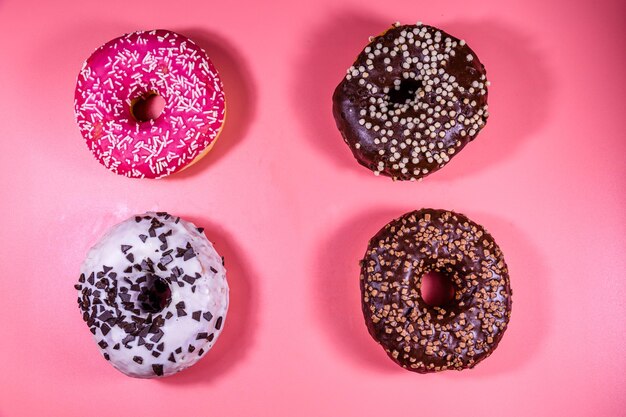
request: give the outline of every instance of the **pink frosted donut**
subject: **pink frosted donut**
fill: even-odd
[[[78,77],[75,93],[75,114],[79,128],[89,148],[98,161],[116,174],[134,178],[160,178],[181,170],[206,154],[215,142],[223,124],[225,113],[225,101],[222,83],[217,71],[203,49],[184,36],[167,30],[135,32],[113,39],[96,50],[83,65]],[[155,95],[161,96],[166,103],[159,118],[142,121],[135,117],[133,110],[135,104]]]

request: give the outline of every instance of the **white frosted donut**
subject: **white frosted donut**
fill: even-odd
[[[229,292],[223,260],[201,230],[193,224],[178,217],[163,213],[148,212],[131,218],[115,226],[91,248],[81,268],[81,274],[77,286],[79,307],[104,357],[116,368],[128,376],[146,378],[171,375],[193,365],[213,346],[222,330],[228,307]]]

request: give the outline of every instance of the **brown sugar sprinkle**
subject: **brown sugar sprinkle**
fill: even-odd
[[[473,367],[493,352],[507,327],[511,312],[511,292],[508,270],[501,251],[492,237],[480,226],[461,214],[445,210],[423,209],[408,213],[389,223],[371,239],[365,256],[361,263],[361,277],[362,307],[368,329],[373,338],[380,343],[394,361],[406,369],[421,373],[435,372],[450,369],[460,370]],[[444,306],[431,306],[425,303],[420,293],[421,277],[429,271],[435,271],[448,277],[452,282],[455,292],[454,299]]]

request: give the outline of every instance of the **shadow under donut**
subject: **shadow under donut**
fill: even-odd
[[[360,268],[358,262],[362,259],[369,241],[385,224],[409,211],[420,207],[396,209],[382,207],[359,213],[337,229],[320,244],[316,259],[314,301],[322,326],[334,343],[346,356],[364,367],[373,368],[380,372],[407,372],[393,362],[368,333],[362,313],[359,280]],[[465,377],[488,376],[513,372],[528,362],[539,349],[549,326],[549,303],[551,295],[548,269],[538,251],[512,223],[496,216],[469,213],[469,217],[485,227],[492,235],[502,250],[509,269],[513,294],[512,317],[506,332],[496,350],[473,369],[460,372],[448,371],[439,374],[449,377]]]
[[[172,180],[182,180],[194,176],[202,171],[205,167],[218,161],[242,142],[254,118],[256,102],[256,89],[246,61],[231,43],[220,35],[200,28],[174,30],[191,39],[205,51],[216,67],[222,80],[224,87],[226,106],[226,114],[222,130],[214,146],[208,154],[194,164],[182,171],[166,178]]]
[[[99,167],[88,149],[76,123],[74,112],[74,94],[78,75],[83,64],[96,49],[110,40],[130,31],[129,26],[121,23],[94,19],[58,28],[49,32],[42,33],[34,41],[37,52],[29,63],[29,71],[21,71],[23,79],[19,80],[24,86],[23,92],[25,100],[30,104],[34,103],[46,110],[41,113],[42,120],[41,125],[46,127],[46,135],[33,136],[32,140],[45,150],[45,154],[52,160],[63,166],[74,166],[81,165]],[[32,30],[44,30],[39,27]]]
[[[252,283],[255,274],[250,270],[250,263],[241,249],[230,235],[222,227],[211,222],[202,217],[182,215],[182,217],[192,222],[198,227],[204,227],[206,236],[214,245],[218,253],[224,257],[229,289],[229,307],[223,330],[216,342],[209,352],[193,366],[167,378],[158,379],[159,382],[176,385],[210,383],[241,362],[253,344],[254,334],[256,326],[254,322],[257,315],[257,293]]]
[[[460,377],[477,378],[511,373],[516,371],[532,360],[541,347],[551,325],[552,312],[550,310],[551,301],[553,296],[550,279],[550,272],[544,257],[526,235],[511,221],[496,215],[470,212],[466,213],[470,218],[479,223],[492,235],[502,251],[509,270],[512,292],[512,304],[511,317],[507,329],[498,346],[489,357],[480,362],[474,369],[459,373]],[[453,376],[456,374],[444,373]]]
[[[346,169],[355,169],[367,174],[367,170],[359,166],[353,157],[348,147],[344,142],[335,124],[332,113],[332,94],[361,50],[368,42],[368,37],[380,33],[390,26],[392,22],[376,17],[347,12],[334,15],[327,19],[304,39],[301,56],[299,58],[291,81],[293,86],[291,100],[294,107],[299,113],[301,123],[305,130],[305,137],[310,141],[310,145],[328,156],[338,167]],[[302,75],[306,73],[306,82],[303,82]]]
[[[71,146],[58,146],[58,142],[52,136],[40,139],[47,152],[62,164],[75,164],[76,157],[87,160],[92,158],[76,125],[73,107],[74,92],[77,78],[83,62],[99,47],[109,41],[124,34],[141,29],[126,24],[95,20],[87,22],[81,22],[74,27],[64,28],[57,33],[42,35],[39,48],[41,51],[30,65],[34,73],[23,72],[29,78],[21,81],[30,88],[24,92],[26,97],[33,97],[42,107],[51,110],[43,113],[49,131],[72,131],[73,135],[61,134],[57,135],[64,141],[71,142]],[[256,101],[256,89],[246,61],[233,45],[221,35],[199,28],[184,28],[178,29],[165,27],[190,38],[206,51],[218,70],[223,83],[226,97],[227,114],[222,131],[213,149],[203,158],[182,171],[167,177],[163,180],[182,180],[199,174],[205,167],[218,161],[242,142],[254,118]],[[56,112],[57,108],[62,108],[63,112]],[[63,117],[51,117],[58,113]],[[57,47],[65,44],[64,48]]]
[[[487,78],[490,82],[488,103],[490,116],[484,128],[478,135],[474,141],[470,143],[447,165],[438,172],[433,174],[432,178],[447,181],[478,172],[512,157],[522,146],[525,142],[541,131],[549,116],[553,99],[555,77],[550,73],[545,57],[536,45],[536,39],[512,25],[493,20],[487,19],[482,21],[460,21],[440,24],[443,29],[455,36],[466,40],[479,56],[487,71]]]
[[[483,21],[451,22],[428,21],[424,23],[438,27],[455,37],[466,40],[485,66],[488,78],[492,84],[489,90],[489,107],[490,117],[483,131],[444,167],[425,179],[450,180],[477,172],[512,156],[524,141],[540,130],[546,121],[552,101],[553,77],[548,70],[545,59],[531,37],[510,25],[487,19]],[[300,119],[312,146],[328,156],[339,167],[367,173],[354,159],[336,127],[332,113],[332,94],[354,60],[369,41],[367,37],[380,34],[393,23],[379,17],[352,12],[345,12],[331,17],[312,31],[305,41],[305,46],[294,76],[292,101],[295,108],[300,109]],[[301,75],[307,73],[308,82],[302,84]]]
[[[388,222],[404,213],[402,210],[379,208],[356,215],[329,235],[319,244],[314,268],[315,276],[313,295],[315,308],[322,326],[335,346],[348,358],[363,367],[368,367],[384,373],[404,372],[389,359],[383,349],[369,334],[365,324],[361,306],[361,296],[359,279],[360,273],[359,261],[363,258],[370,238]]]

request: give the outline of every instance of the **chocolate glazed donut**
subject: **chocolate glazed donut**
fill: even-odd
[[[471,368],[490,355],[497,346],[505,331],[510,317],[512,292],[510,287],[508,270],[501,251],[492,237],[480,226],[461,214],[443,210],[423,209],[408,213],[390,222],[371,239],[361,266],[360,284],[362,295],[362,307],[367,327],[371,335],[397,364],[408,370],[423,373]],[[429,306],[421,296],[422,276],[433,271],[443,274],[452,282],[455,292],[454,298],[445,306]]]
[[[416,180],[440,169],[469,142],[473,140],[487,122],[487,91],[488,83],[484,66],[466,43],[434,27],[419,24],[401,26],[397,23],[383,34],[373,38],[368,46],[360,53],[333,94],[333,113],[338,128],[358,162],[375,173],[391,177],[395,180]]]

